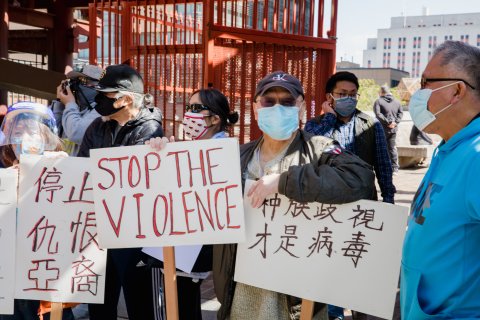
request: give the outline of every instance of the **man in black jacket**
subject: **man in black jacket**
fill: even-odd
[[[394,98],[387,85],[381,87],[379,95],[381,96],[376,101],[374,105],[374,112],[377,118],[383,126],[388,146],[388,150],[394,174],[399,170],[398,154],[396,144],[396,136],[398,129],[398,124],[400,123],[403,116],[403,110],[400,102]]]
[[[150,108],[146,106],[147,99],[143,93],[143,80],[137,71],[126,65],[114,65],[107,67],[96,88],[99,93],[95,98],[96,104],[95,109],[102,116],[93,121],[85,133],[78,155],[80,157],[88,157],[91,149],[143,144],[147,140],[154,137],[162,137],[163,133],[161,121],[161,112],[155,108]],[[141,252],[141,248],[126,248],[122,249],[108,249],[107,259],[105,297],[104,304],[89,304],[90,320],[117,320],[117,306],[121,287],[124,294],[129,320],[135,320],[154,319],[154,309],[151,274],[150,270],[147,266],[147,256]]]

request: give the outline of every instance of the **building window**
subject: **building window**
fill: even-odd
[[[477,37],[477,46],[480,46],[480,34],[478,34]]]
[[[398,38],[398,49],[401,49],[402,45],[402,38],[400,38],[402,37]]]
[[[416,72],[416,77],[419,77],[420,67],[420,58],[421,52],[417,52],[417,63],[416,70],[417,74]]]
[[[421,37],[418,37],[417,48],[421,48]]]
[[[431,49],[433,45],[433,43],[432,38],[434,37],[430,36],[429,35],[428,48]]]
[[[432,59],[431,58],[432,52],[430,51],[428,51],[428,60]]]
[[[406,37],[404,37],[403,40],[403,49],[407,48],[406,47]]]
[[[387,38],[384,38],[384,40],[383,47],[385,51],[387,48]]]
[[[368,68],[371,68],[371,60],[368,60],[367,64]]]
[[[417,37],[414,37],[413,40],[413,48],[417,48]]]
[[[435,35],[433,38],[433,48],[436,48],[437,46],[437,38]]]

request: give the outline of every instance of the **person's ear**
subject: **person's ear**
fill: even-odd
[[[299,108],[299,118],[300,120],[303,119],[304,116],[306,112],[306,101],[304,100],[300,103]]]
[[[326,100],[332,104],[333,104],[333,98],[331,93],[326,93]]]
[[[115,102],[114,107],[119,108],[132,104],[133,104],[133,98],[131,95],[127,94],[126,94],[121,97]]]
[[[216,115],[212,115],[214,116],[210,117],[211,123],[211,125],[216,125],[220,123],[221,123],[221,121],[220,116]]]
[[[254,118],[257,122],[258,120],[258,114],[257,109],[260,108],[261,108],[261,106],[259,102],[254,101],[252,104],[253,104]]]
[[[452,104],[455,104],[465,96],[468,89],[466,84],[462,82],[460,82],[455,85],[455,87],[456,91],[451,101]]]

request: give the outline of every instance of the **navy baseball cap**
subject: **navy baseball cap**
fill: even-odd
[[[295,77],[285,72],[281,71],[276,71],[269,74],[260,81],[257,85],[254,98],[260,95],[262,95],[268,90],[274,87],[281,87],[287,90],[291,93],[294,98],[296,98],[300,95],[304,96],[304,91],[302,86],[299,80]]]

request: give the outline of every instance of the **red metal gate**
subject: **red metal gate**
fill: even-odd
[[[193,91],[206,86],[215,86],[229,98],[231,108],[240,112],[240,120],[231,133],[238,137],[242,144],[260,135],[258,128],[252,118],[252,96],[257,82],[270,71],[283,70],[296,75],[304,85],[309,118],[318,113],[324,94],[325,81],[334,70],[335,62],[335,45],[337,0],[331,0],[330,30],[324,39],[324,0],[265,0],[197,1],[149,0],[145,1],[96,1],[90,5],[90,25],[98,28],[90,27],[90,62],[106,65],[127,61],[141,72],[144,77],[147,91],[154,95],[156,106],[162,109],[164,116],[164,127],[167,135],[182,136],[181,123],[185,104]]]

